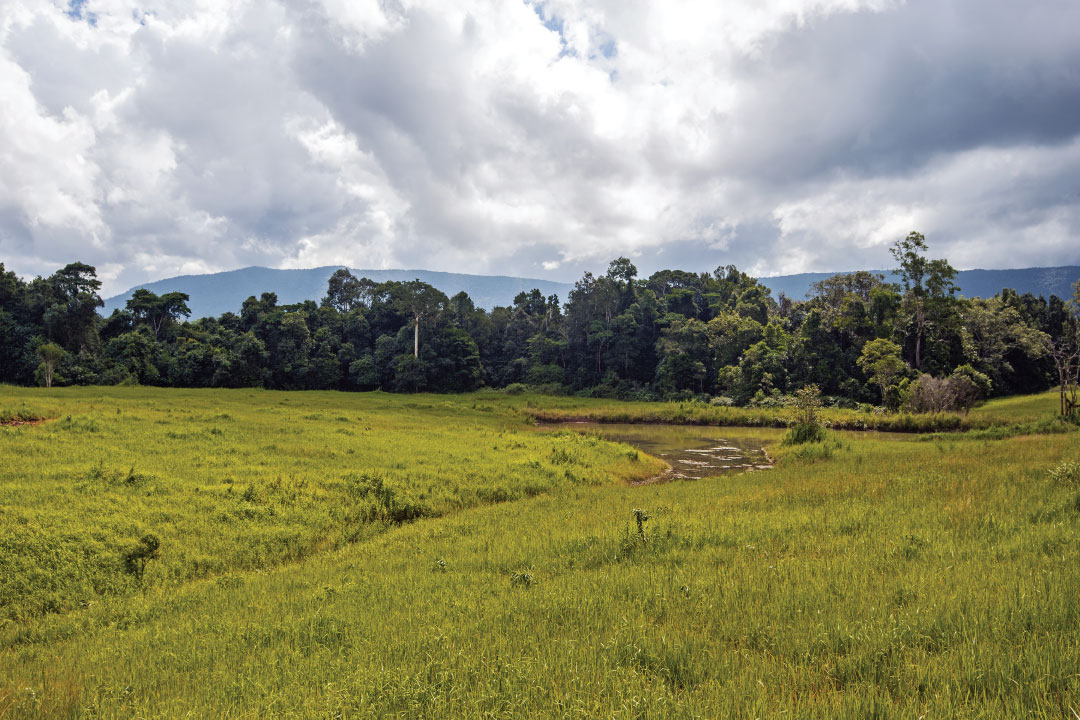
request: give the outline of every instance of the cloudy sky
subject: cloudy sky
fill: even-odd
[[[1074,0],[425,0],[222,0],[137,4],[116,0],[0,0],[0,261],[23,276],[47,273],[76,258],[97,266],[107,295],[161,277],[247,266],[413,268],[571,280],[628,254],[645,274],[666,266],[705,271],[730,262],[759,275],[890,266],[888,245],[914,228],[926,233],[932,253],[962,268],[1080,264],[1080,4]]]

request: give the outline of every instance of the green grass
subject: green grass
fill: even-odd
[[[48,417],[50,413],[40,408],[28,408],[25,404],[13,405],[4,404],[0,406],[0,425],[12,425],[39,421]],[[0,392],[9,389],[4,386],[0,386]]]
[[[666,423],[729,426],[786,428],[796,423],[795,410],[788,408],[746,408],[715,406],[694,402],[676,402],[660,403],[607,401],[600,403],[589,399],[525,396],[525,412],[540,422],[561,422],[569,420],[621,423]],[[1043,420],[1054,413],[1057,407],[1057,396],[1054,392],[1016,398],[996,399],[983,404],[968,414],[952,413],[923,414],[862,412],[829,408],[819,412],[826,427],[839,430],[866,430],[919,433],[984,429],[1004,425],[1031,423]]]
[[[154,586],[171,586],[232,570],[265,568],[355,541],[394,523],[553,491],[563,487],[644,479],[661,471],[664,463],[626,448],[568,432],[540,437],[528,425],[470,397],[244,391],[192,391],[133,388],[77,388],[49,391],[0,388],[0,406],[18,406],[24,401],[55,407],[56,420],[36,426],[0,427],[0,616],[21,621],[45,613],[70,611],[108,595],[123,595]],[[161,552],[140,577],[125,568],[125,558],[147,532],[161,539]]]
[[[0,716],[7,717],[714,717],[1074,717],[1080,710],[1080,453],[1076,432],[985,437],[970,433],[929,438],[837,432],[824,444],[779,448],[780,430],[759,430],[773,438],[776,469],[701,481],[629,487],[622,482],[641,472],[624,447],[600,442],[571,447],[576,459],[548,468],[585,473],[595,457],[615,469],[579,482],[559,481],[538,494],[521,492],[516,502],[492,504],[474,494],[461,508],[432,504],[443,515],[395,525],[255,571],[217,569],[197,579],[165,579],[95,599],[84,609],[8,620],[0,629]],[[127,448],[126,432],[155,433],[154,419],[217,427],[222,412],[243,419],[226,447],[275,442],[296,452],[334,429],[338,413],[372,418],[364,446],[414,450],[447,434],[442,449],[496,469],[521,452],[540,459],[566,437],[537,433],[522,425],[522,402],[481,395],[451,398],[112,390],[68,391],[48,396],[78,423],[98,418],[93,442],[64,443],[63,420],[0,434],[4,454],[29,445],[32,432],[58,446],[39,472],[107,446]],[[16,489],[87,526],[101,509],[84,496],[21,472],[4,471],[0,521],[9,522]],[[327,479],[337,477],[343,441],[331,437],[304,459],[283,451],[273,456],[315,482],[323,462]],[[165,459],[144,471],[193,485],[202,468],[176,468]],[[445,463],[443,482],[457,482],[467,464]],[[194,536],[161,534],[166,554]],[[283,423],[301,434],[293,446],[273,432]],[[113,419],[117,407],[143,418],[130,426]],[[651,516],[639,537],[633,511],[641,508]],[[215,541],[222,547],[248,540],[243,534]],[[188,438],[198,448],[213,448],[213,438]],[[995,417],[1027,412],[1012,404]],[[326,491],[325,504],[340,503],[343,496]],[[402,427],[424,430],[401,441]],[[232,502],[220,486],[214,502]],[[169,497],[169,507],[194,495]]]
[[[1045,418],[1049,415],[1057,415],[1059,408],[1059,398],[1057,389],[1043,393],[995,399],[980,405],[970,411],[971,417],[979,419],[989,419],[997,423],[1026,423],[1037,422]]]

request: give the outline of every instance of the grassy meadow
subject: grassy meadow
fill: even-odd
[[[630,449],[566,431],[553,438],[539,435],[522,419],[509,418],[478,398],[320,392],[195,391],[130,388],[75,388],[46,392],[2,388],[0,405],[21,408],[11,416],[56,418],[51,422],[0,428],[0,586],[0,618],[17,621],[83,607],[101,597],[170,586],[232,570],[265,568],[345,544],[397,523],[479,505],[546,493],[562,487],[644,479],[663,470],[663,463]],[[147,533],[159,538],[158,557],[137,570],[127,561]]]
[[[624,418],[639,411],[636,404],[486,393],[453,396],[81,388],[50,391],[0,388],[0,408],[12,417],[56,419],[0,429],[0,717],[927,717],[1080,717],[1080,435],[1046,423],[1057,402],[1053,394],[995,401],[970,413],[975,432],[928,435],[834,432],[824,444],[783,448],[779,429],[725,430],[770,439],[775,469],[705,480],[630,486],[663,470],[662,463],[625,445],[533,427],[529,418],[543,412]],[[139,552],[147,533],[161,541],[157,553]]]
[[[788,428],[797,421],[791,408],[747,408],[709,405],[698,402],[598,402],[594,400],[569,397],[526,398],[523,412],[540,422],[559,422],[571,420],[617,423],[665,423],[722,426]],[[1040,425],[1039,430],[1051,432],[1064,429],[1055,422],[1056,392],[1002,399],[986,403],[965,414],[950,412],[921,414],[870,412],[825,407],[820,413],[822,421],[827,427],[839,430],[866,430],[907,433],[956,432],[1014,426]]]

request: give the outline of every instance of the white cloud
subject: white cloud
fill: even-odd
[[[740,0],[729,2],[622,0],[394,0],[203,0],[146,11],[121,0],[87,0],[79,18],[67,14],[68,5],[7,1],[0,23],[0,249],[10,268],[34,274],[78,258],[99,265],[109,293],[155,277],[248,265],[408,267],[572,278],[586,268],[602,270],[615,255],[629,255],[647,272],[670,262],[702,270],[730,261],[760,273],[883,266],[889,243],[914,228],[927,233],[933,251],[960,266],[1010,266],[1080,262],[1076,242],[1080,193],[1080,88],[1080,11],[1048,0],[1027,4],[961,2],[950,15],[928,0]]]

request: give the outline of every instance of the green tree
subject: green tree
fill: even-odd
[[[1047,357],[1052,338],[1025,322],[1017,308],[1006,304],[1000,296],[987,299],[976,298],[966,302],[962,313],[963,325],[961,329],[966,355],[980,371],[989,377],[995,387],[1004,388],[1011,386],[1013,377],[1016,373],[1015,362],[1021,362],[1021,369],[1031,368],[1032,362]]]
[[[866,343],[858,360],[858,366],[872,383],[876,384],[880,390],[883,404],[887,404],[889,388],[899,379],[907,373],[908,367],[901,357],[901,348],[895,343],[889,340],[879,338]]]
[[[56,369],[66,354],[63,348],[52,342],[42,344],[39,348],[37,352],[41,362],[39,367],[40,371],[41,382],[48,388],[52,387]]]
[[[897,241],[889,251],[900,266],[898,270],[904,290],[904,304],[910,315],[915,337],[914,367],[921,370],[923,357],[922,350],[928,328],[945,314],[948,299],[952,298],[957,288],[955,284],[956,271],[946,260],[928,260],[925,255],[927,248],[924,235],[913,230],[905,239]]]
[[[340,268],[329,277],[327,294],[321,301],[322,306],[334,308],[340,313],[347,313],[356,308],[365,305],[370,298],[374,283],[366,278],[358,279],[347,268]]]
[[[34,292],[38,303],[43,306],[42,321],[48,336],[69,351],[76,352],[84,348],[96,351],[98,345],[97,324],[97,309],[104,304],[98,293],[101,283],[97,280],[95,267],[76,261],[67,265],[42,282],[37,283]]]
[[[191,312],[186,303],[190,300],[189,294],[178,292],[172,292],[159,296],[152,292],[143,288],[139,288],[134,291],[131,298],[126,302],[126,307],[133,317],[136,324],[147,324],[152,330],[156,339],[163,329],[174,324],[182,317],[189,317]]]
[[[448,298],[443,293],[432,286],[419,280],[401,283],[395,288],[393,304],[395,309],[411,318],[414,332],[413,357],[419,359],[420,347],[419,341],[421,321],[425,321],[433,323],[444,310],[448,303]]]

